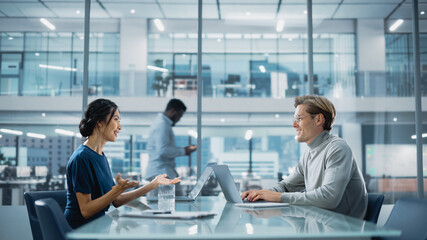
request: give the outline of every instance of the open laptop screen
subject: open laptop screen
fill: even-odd
[[[200,193],[204,185],[208,180],[212,172],[213,171],[211,167],[207,166],[204,171],[200,177],[196,184],[192,190],[189,194],[188,197],[192,199],[196,199],[196,198]]]

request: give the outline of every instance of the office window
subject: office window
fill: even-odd
[[[387,83],[386,93],[388,96],[407,97],[414,96],[414,86],[413,80],[414,76],[413,71],[413,57],[412,34],[406,33],[385,34],[386,44],[386,85]],[[427,66],[425,63],[427,60],[427,54],[425,50],[427,49],[427,34],[420,34],[420,42],[421,78],[421,94],[426,97],[427,93]]]
[[[70,32],[27,32],[25,33],[2,33],[0,49],[3,53],[1,55],[2,59],[1,61],[4,66],[11,66],[13,62],[18,66],[22,65],[22,68],[16,67],[7,72],[5,67],[3,67],[2,74],[8,74],[9,78],[2,81],[1,95],[46,96],[70,96],[81,95],[82,88],[83,52],[83,34]],[[119,94],[119,54],[120,38],[118,33],[91,33],[90,38],[90,67],[89,85],[90,95],[99,96],[106,95],[113,96]],[[6,53],[13,50],[13,53]],[[23,44],[25,40],[25,50]]]
[[[1,45],[0,47],[1,51],[8,51],[15,52],[19,51],[20,52],[23,50],[24,46],[24,37],[23,33],[15,32],[5,32],[1,33]]]
[[[308,93],[308,87],[306,67],[307,63],[307,36],[299,33],[278,34],[274,32],[270,33],[253,33],[241,31],[237,33],[217,32],[212,34],[210,31],[202,36],[203,45],[203,97],[235,97],[285,98]],[[148,70],[148,95],[165,96],[169,95],[189,97],[195,95],[187,92],[183,95],[182,87],[188,90],[194,85],[191,79],[197,75],[197,59],[189,56],[195,56],[196,49],[189,48],[196,33],[174,33],[167,34],[154,32],[149,34],[148,41],[149,51],[148,64],[168,69],[167,74]],[[323,33],[314,35],[314,71],[315,93],[327,96],[356,96],[355,47],[355,35],[351,33]],[[160,90],[154,91],[159,81],[165,82],[167,86]],[[181,89],[170,88],[173,83],[181,84]],[[179,72],[185,69],[189,72],[180,76]],[[193,25],[187,24],[190,32]],[[182,22],[185,28],[186,23]]]

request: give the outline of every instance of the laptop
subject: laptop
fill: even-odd
[[[241,198],[240,193],[236,186],[235,182],[227,165],[215,165],[211,166],[213,170],[225,197],[228,202],[233,203],[238,207],[259,208],[264,208],[279,207],[288,206],[288,203],[283,203],[263,201],[258,201],[254,202],[244,201]]]
[[[198,196],[200,193],[203,187],[208,180],[213,170],[210,166],[207,166],[195,185],[191,192],[190,192],[188,196],[177,196],[175,197],[175,201],[195,201]],[[158,201],[158,197],[156,196],[148,196],[147,199],[147,201],[153,202]]]

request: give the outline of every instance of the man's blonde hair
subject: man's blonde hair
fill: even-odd
[[[295,102],[294,104],[295,108],[299,105],[303,104],[307,106],[306,111],[311,115],[321,114],[325,117],[325,122],[323,126],[324,130],[330,131],[332,129],[332,125],[336,116],[336,111],[334,106],[333,103],[326,98],[322,96],[314,95],[302,95],[304,96],[299,96],[295,97]]]

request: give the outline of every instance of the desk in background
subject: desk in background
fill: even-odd
[[[400,236],[400,231],[383,228],[371,223],[315,207],[309,206],[297,206],[293,205],[282,208],[247,210],[235,207],[231,204],[227,203],[223,197],[200,197],[194,202],[176,202],[176,211],[207,211],[217,213],[216,217],[192,220],[164,220],[145,218],[130,218],[118,217],[118,211],[138,211],[144,207],[140,202],[132,207],[125,206],[111,211],[106,215],[95,220],[67,234],[67,238],[72,239],[303,239],[320,238],[329,239],[333,238],[340,239],[348,238],[353,239],[368,239],[375,236]],[[157,204],[149,204],[153,209],[157,209]],[[141,202],[145,202],[145,198],[141,198]]]

